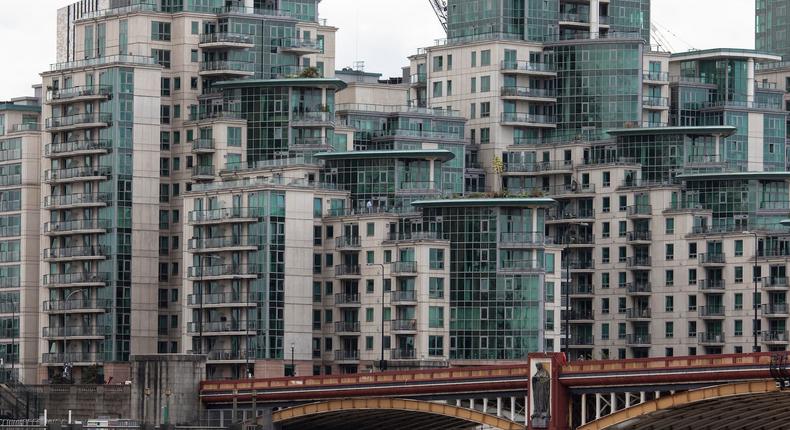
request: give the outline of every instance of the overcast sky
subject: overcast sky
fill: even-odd
[[[364,61],[366,71],[382,73],[386,76],[400,76],[400,67],[407,63],[406,56],[416,53],[417,47],[433,45],[435,39],[443,37],[441,28],[427,0],[323,0],[320,5],[320,15],[337,28],[337,67],[352,66],[355,61]],[[0,36],[4,67],[0,69],[0,100],[22,95],[32,94],[31,85],[40,81],[38,74],[55,61],[55,25],[57,8],[74,2],[74,0],[0,0]],[[673,51],[719,47],[753,48],[754,44],[754,0],[652,0],[653,24],[659,28]]]

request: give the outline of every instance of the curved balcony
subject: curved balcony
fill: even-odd
[[[414,319],[397,319],[391,321],[391,332],[416,332],[417,328],[417,321]]]
[[[724,319],[725,315],[725,307],[722,305],[713,305],[711,306],[698,306],[698,312],[699,316],[704,319]]]
[[[199,75],[206,77],[248,77],[254,75],[254,64],[249,62],[233,61],[209,61],[200,63]]]
[[[49,158],[55,158],[88,155],[100,155],[109,153],[112,148],[112,140],[102,139],[98,140],[88,140],[72,141],[60,143],[53,143],[45,146],[45,156]]]
[[[533,75],[553,77],[557,75],[556,66],[552,64],[526,61],[502,61],[500,64],[500,69],[503,74],[518,74]]]
[[[112,221],[108,219],[82,219],[78,220],[53,222],[48,222],[44,223],[44,234],[48,236],[73,235],[80,234],[105,234],[111,227]]]
[[[292,127],[300,127],[304,128],[311,127],[335,127],[335,115],[333,112],[317,111],[296,111],[292,113],[291,124]]]
[[[88,101],[103,100],[109,99],[113,90],[112,86],[106,85],[94,85],[90,86],[82,86],[67,88],[50,90],[47,94],[47,104],[56,104],[82,102]]]
[[[77,273],[54,274],[43,275],[43,282],[44,286],[54,288],[96,287],[104,287],[112,278],[110,272],[75,272]]]
[[[361,267],[358,265],[335,265],[335,276],[341,278],[357,278],[361,276]]]
[[[229,224],[258,222],[265,213],[265,209],[257,207],[247,208],[225,208],[206,210],[191,211],[188,215],[188,222],[193,225],[212,224],[218,224],[229,223]]]
[[[626,311],[626,320],[633,321],[649,321],[651,318],[651,308],[628,308]]]
[[[556,128],[556,117],[549,115],[541,115],[516,112],[505,112],[501,114],[501,125],[508,126],[548,128]]]
[[[200,35],[199,46],[202,50],[219,49],[237,49],[254,48],[254,43],[253,36],[248,34],[225,32],[218,32],[214,33],[204,33]]]
[[[99,245],[93,245],[91,246],[85,246],[44,249],[42,255],[43,261],[54,262],[65,261],[88,260],[104,260],[110,253],[110,247]]]
[[[104,112],[100,113],[95,112],[93,113],[87,113],[58,117],[48,118],[45,123],[45,129],[49,132],[53,132],[68,131],[82,129],[97,128],[110,126],[112,122],[112,114]]]
[[[340,364],[346,363],[345,364],[357,362],[359,361],[359,350],[338,350],[334,351],[334,360]]]
[[[188,268],[188,278],[193,281],[203,281],[229,279],[239,278],[246,279],[253,279],[258,277],[260,273],[263,273],[263,269],[260,265],[254,264],[240,264],[236,265],[230,264],[228,265],[198,266],[193,266]]]
[[[109,299],[91,298],[87,299],[53,300],[45,301],[43,303],[42,310],[47,313],[55,314],[60,313],[103,313],[112,308],[113,300]]]
[[[353,249],[355,250],[361,248],[361,240],[359,236],[340,236],[335,239],[335,247],[339,250]]]
[[[626,293],[630,295],[636,295],[634,296],[643,295],[650,295],[652,292],[652,284],[649,282],[630,282],[626,284]]]
[[[10,174],[8,175],[0,176],[0,187],[11,186],[18,186],[22,184],[22,174]]]
[[[417,261],[400,261],[391,263],[391,274],[398,276],[416,276],[417,272]]]
[[[335,332],[338,334],[346,333],[351,334],[359,334],[361,330],[360,329],[360,323],[355,321],[341,321],[339,322],[335,322]]]
[[[197,138],[192,143],[192,152],[198,154],[206,154],[215,152],[215,143],[214,139],[210,138]]]
[[[280,51],[286,53],[301,55],[320,53],[322,49],[320,44],[317,40],[297,38],[283,38],[281,41]]]
[[[332,144],[324,137],[294,137],[293,142],[289,145],[289,149],[297,151],[331,151],[333,148]]]
[[[500,92],[501,98],[505,100],[516,100],[553,103],[557,101],[557,92],[553,89],[548,89],[524,87],[512,86],[502,86]]]
[[[187,296],[187,306],[195,308],[213,308],[236,307],[253,307],[257,306],[257,302],[253,296],[241,293],[227,292],[229,293],[191,294]]]
[[[89,339],[93,338],[98,339],[103,339],[104,337],[112,334],[112,327],[108,325],[76,325],[78,326],[42,327],[42,337],[50,339],[58,338],[81,339]]]
[[[435,187],[438,185],[433,181],[401,181],[395,190],[395,194],[400,195],[416,195],[437,194],[441,191]]]
[[[417,302],[417,292],[413,290],[400,290],[391,292],[391,301],[393,304],[408,305],[415,305]]]
[[[86,207],[98,207],[107,206],[112,199],[112,193],[108,192],[104,192],[100,193],[71,194],[65,195],[56,195],[46,196],[44,200],[44,208],[52,210],[57,209],[66,209]]]
[[[62,183],[86,181],[98,181],[108,179],[112,172],[111,166],[82,166],[73,168],[57,169],[46,170],[44,179],[46,183],[54,184],[55,183]]]
[[[204,238],[193,238],[188,241],[188,249],[194,253],[218,252],[241,251],[256,251],[263,243],[262,236],[230,236],[228,237]]]
[[[339,293],[334,295],[335,305],[339,307],[358,307],[361,305],[360,296],[358,293]]]
[[[571,172],[573,171],[573,163],[569,160],[555,160],[553,161],[526,163],[512,163],[510,162],[505,164],[505,173],[511,174],[530,175],[550,175]]]
[[[630,219],[637,219],[650,218],[652,215],[652,205],[633,205],[627,207],[627,217]]]
[[[575,223],[592,222],[595,220],[595,211],[591,208],[566,208],[562,210],[552,210],[548,211],[545,221],[548,224]]]
[[[787,318],[790,314],[790,310],[787,303],[768,303],[770,304],[765,304],[760,307],[762,315],[768,318]]]
[[[202,324],[202,336],[217,336],[253,334],[257,331],[257,326],[256,321],[219,321],[217,322],[206,322]],[[187,332],[192,335],[201,335],[201,324],[196,322],[189,322],[187,326]]]
[[[105,353],[85,352],[68,352],[66,353],[42,353],[42,363],[49,365],[62,365],[66,363],[79,366],[82,365],[89,365],[103,363],[105,360]]]

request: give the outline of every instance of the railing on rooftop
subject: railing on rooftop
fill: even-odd
[[[152,66],[157,64],[152,57],[135,55],[112,55],[102,57],[86,59],[68,62],[56,63],[50,65],[50,71],[58,71],[71,69],[106,65],[118,63],[138,65],[145,65]]]
[[[461,118],[460,111],[441,108],[427,108],[402,105],[384,105],[360,103],[343,103],[335,105],[335,112],[348,111],[360,111],[367,112],[390,113],[411,113],[438,116]]]

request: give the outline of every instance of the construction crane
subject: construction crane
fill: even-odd
[[[447,10],[448,12],[447,4],[447,0],[428,0],[431,5],[445,32],[447,32],[448,28],[447,23],[448,19]]]

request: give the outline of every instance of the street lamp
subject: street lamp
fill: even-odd
[[[380,357],[379,368],[381,372],[387,369],[387,363],[384,357],[384,299],[385,295],[384,280],[384,264],[378,263],[368,263],[367,266],[378,266],[381,270],[381,306],[380,317],[381,321],[380,346]]]
[[[295,344],[293,341],[290,345],[291,349],[291,376],[294,377],[296,376],[296,372],[295,368],[294,357]]]
[[[64,371],[65,374],[65,368],[66,368],[68,364],[67,355],[67,334],[68,336],[67,320],[68,314],[64,313],[63,328],[64,331],[63,336],[63,349]],[[81,293],[85,291],[85,289],[78,289],[71,292],[64,297],[63,304],[64,308],[68,307],[68,302],[71,297],[77,293]]]
[[[222,261],[221,257],[217,255],[206,255],[201,258],[199,285],[200,283],[199,292],[199,310],[198,325],[199,331],[198,342],[198,355],[203,353],[202,341],[203,337],[203,329],[204,311],[203,306],[204,302],[203,298],[204,294],[204,285],[203,280],[207,265],[205,261],[217,260]]]
[[[752,274],[754,287],[753,298],[753,307],[754,311],[753,330],[754,339],[753,348],[753,352],[759,352],[760,348],[759,348],[757,339],[758,335],[757,327],[758,317],[758,306],[757,302],[758,286],[757,278],[755,275],[757,271],[758,263],[758,236],[756,232],[750,231],[744,231],[741,233],[755,236],[754,237],[754,261]]]
[[[564,232],[563,237],[564,248],[563,249],[563,257],[565,264],[565,287],[563,292],[565,300],[565,331],[563,352],[565,353],[566,358],[570,359],[569,347],[570,337],[570,314],[571,310],[570,301],[570,289],[571,285],[570,264],[570,241],[569,239],[571,230],[569,229]],[[568,223],[569,226],[586,227],[590,225],[587,223],[579,222]]]

